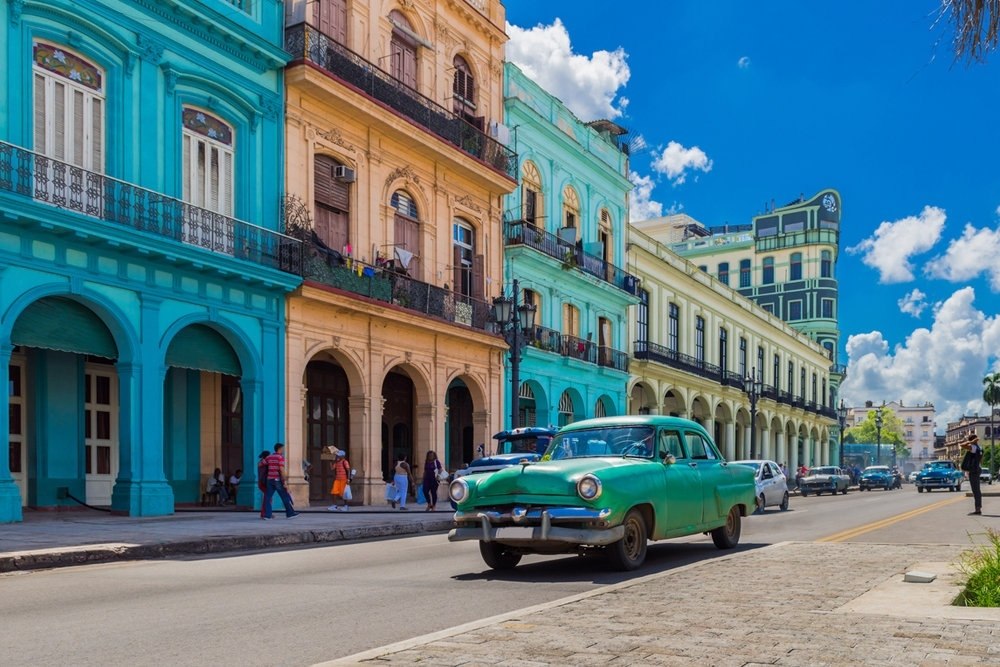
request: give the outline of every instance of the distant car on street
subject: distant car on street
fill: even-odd
[[[919,471],[915,470],[910,473],[909,474],[907,479],[908,483],[915,483],[916,477]]]
[[[980,473],[980,482],[983,483],[992,484],[993,478],[989,470],[984,468]]]
[[[780,468],[775,462],[767,460],[737,460],[730,463],[734,465],[745,465],[755,470],[756,490],[756,513],[762,513],[767,506],[778,506],[783,512],[789,508],[789,495],[787,485],[787,480]]]
[[[918,492],[930,491],[934,489],[946,488],[952,491],[961,491],[961,486],[965,475],[951,460],[940,460],[925,463],[922,469],[917,475],[915,482]]]
[[[901,488],[900,478],[896,476],[890,467],[884,466],[870,466],[864,469],[858,484],[861,491],[870,491],[875,488],[880,488],[887,491],[896,488]]]
[[[808,474],[800,480],[799,488],[803,497],[813,494],[820,495],[825,492],[836,495],[838,491],[843,494],[847,493],[850,476],[838,466],[821,466],[808,469]]]

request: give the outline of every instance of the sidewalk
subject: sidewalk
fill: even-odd
[[[415,505],[407,511],[392,510],[387,506],[352,507],[349,512],[329,512],[323,506],[307,509],[294,519],[286,519],[283,512],[275,512],[275,519],[263,522],[256,511],[182,509],[172,516],[147,518],[122,517],[92,510],[61,512],[26,512],[22,523],[0,525],[0,572],[59,567],[93,563],[227,552],[364,539],[447,530],[452,526],[453,511],[449,508],[430,513]]]
[[[958,545],[909,545],[862,543],[811,543],[785,542],[685,566],[365,652],[332,661],[329,665],[369,663],[396,664],[541,666],[546,665],[663,665],[724,667],[854,665],[995,665],[1000,663],[1000,610],[954,607],[949,604],[959,590],[949,566],[965,547]],[[903,573],[917,568],[941,573],[932,584],[902,583]]]

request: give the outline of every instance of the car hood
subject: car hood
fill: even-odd
[[[480,458],[473,461],[469,464],[467,472],[469,473],[476,472],[476,468],[489,467],[509,466],[519,463],[524,460],[536,462],[541,458],[537,453],[513,453],[511,454],[497,454]]]
[[[867,472],[862,474],[862,478],[886,477],[891,475],[891,473],[878,471],[880,472]]]
[[[945,477],[953,475],[956,471],[954,469],[946,468],[938,468],[936,469],[923,470],[916,475],[920,478],[935,477]]]
[[[575,483],[585,474],[592,473],[600,477],[608,470],[647,465],[651,462],[632,459],[610,458],[580,458],[555,461],[544,461],[539,463],[526,465],[516,465],[497,471],[476,484],[476,493],[477,497],[507,496],[520,494],[565,496],[576,495]]]

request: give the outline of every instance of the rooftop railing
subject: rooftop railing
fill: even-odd
[[[515,153],[456,114],[414,90],[379,67],[313,27],[303,22],[285,28],[285,49],[295,58],[309,61],[402,115],[467,154],[480,160],[513,180],[517,180],[517,157]]]
[[[48,157],[5,142],[0,142],[0,191],[23,197],[28,200],[82,214],[113,226],[124,227],[249,262],[295,274],[301,271],[301,244],[297,239],[189,203],[142,187]]]
[[[526,245],[562,262],[566,269],[578,269],[631,294],[635,294],[638,287],[638,278],[597,256],[585,253],[575,245],[561,239],[557,236],[537,227],[526,221],[505,223],[505,246]]]

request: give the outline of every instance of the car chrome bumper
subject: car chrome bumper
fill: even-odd
[[[478,540],[487,542],[496,541],[516,543],[521,542],[559,542],[584,545],[604,546],[621,540],[624,535],[624,526],[600,528],[569,527],[552,523],[582,523],[605,522],[612,513],[611,509],[565,508],[530,509],[515,507],[508,512],[484,510],[455,513],[455,522],[461,525],[449,532],[448,541]]]
[[[955,486],[956,481],[941,479],[937,479],[935,480],[918,480],[914,483],[917,487],[928,488],[949,488]]]

